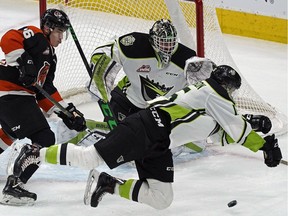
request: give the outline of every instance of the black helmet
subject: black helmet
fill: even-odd
[[[161,19],[157,21],[153,24],[153,25],[149,32],[149,40],[153,48],[160,57],[161,58],[161,62],[163,66],[168,65],[171,59],[172,54],[176,49],[178,44],[177,33],[176,29],[172,24],[170,20],[165,19]]]
[[[217,66],[212,72],[210,77],[226,89],[230,93],[237,89],[239,89],[241,85],[241,78],[237,71],[235,70],[231,67],[227,65],[219,65],[221,66]]]
[[[41,18],[41,29],[43,29],[44,25],[48,26],[49,28],[53,29],[56,27],[62,28],[66,30],[70,27],[70,24],[68,16],[62,10],[54,9],[47,9],[44,13]]]

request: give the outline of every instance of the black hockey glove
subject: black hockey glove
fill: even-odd
[[[274,133],[273,135],[267,136],[264,138],[266,142],[260,150],[262,150],[264,155],[265,164],[269,167],[276,167],[280,162],[282,158],[281,150],[280,149],[278,145],[278,140],[276,139]]]
[[[31,86],[36,83],[38,73],[33,61],[32,57],[26,52],[24,52],[17,60],[18,65],[19,63],[19,69],[20,73],[19,80],[23,85],[28,87]]]
[[[66,114],[61,111],[57,112],[55,112],[63,121],[64,123],[69,129],[79,131],[77,132],[84,131],[86,128],[86,122],[83,114],[78,110],[76,108],[73,104],[74,103],[68,103],[68,107],[66,109],[68,112],[72,114],[72,117],[68,117]]]
[[[261,115],[257,115],[247,114],[243,116],[246,118],[246,119],[250,124],[253,130],[255,130],[257,132],[261,132],[265,134],[269,132],[271,130],[272,124],[269,118],[265,116]]]

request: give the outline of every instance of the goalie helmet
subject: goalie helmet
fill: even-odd
[[[43,31],[44,25],[50,28],[50,29],[54,29],[56,27],[63,29],[66,31],[70,26],[70,22],[68,17],[65,12],[61,11],[63,10],[53,9],[47,9],[42,16],[40,26]]]
[[[212,72],[210,77],[213,79],[227,90],[230,94],[235,90],[240,88],[241,84],[241,78],[237,71],[235,70],[231,67],[227,65],[219,65],[221,66],[217,66]]]
[[[161,66],[162,68],[167,67],[171,59],[171,57],[173,53],[176,49],[178,44],[177,33],[176,29],[175,28],[172,24],[170,20],[164,19],[162,19],[155,22],[149,32],[149,39],[152,46],[155,51],[159,56],[161,61]]]

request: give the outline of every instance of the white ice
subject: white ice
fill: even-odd
[[[118,216],[135,215],[172,216],[176,215],[189,216],[287,216],[287,166],[282,164],[275,168],[267,168],[263,161],[262,152],[253,153],[241,146],[215,147],[210,146],[204,153],[197,155],[184,157],[176,159],[175,164],[174,201],[168,209],[160,211],[151,208],[142,204],[131,202],[116,196],[106,195],[97,208],[92,208],[83,204],[83,197],[88,171],[73,168],[48,165],[43,165],[32,178],[26,188],[38,194],[38,199],[34,206],[14,207],[0,205],[0,216],[64,216],[95,215],[108,216],[113,215]],[[224,35],[225,41],[239,69],[253,88],[262,98],[287,116],[287,45],[265,41],[228,35]],[[16,28],[28,24],[38,25],[38,1],[26,0],[0,0],[0,36],[10,28]],[[130,165],[124,165],[112,171],[103,165],[99,169],[121,178],[138,178],[135,168]],[[9,149],[0,156],[0,190],[4,187],[6,180],[6,166]],[[87,104],[80,107],[87,118],[100,118],[100,112],[96,104]],[[283,159],[287,160],[287,134],[278,138],[283,155]],[[237,200],[239,204],[229,209],[226,204],[232,200]],[[0,52],[0,59],[4,54]]]

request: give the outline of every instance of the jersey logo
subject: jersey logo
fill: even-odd
[[[179,76],[179,74],[168,72],[166,72],[166,75],[177,77]]]
[[[149,79],[148,76],[144,77],[140,76],[141,88],[142,95],[143,97],[146,101],[151,100],[159,96],[165,96],[170,90],[174,88],[174,86],[170,87],[166,87],[166,85],[158,82],[154,82],[154,81]]]
[[[193,85],[198,89],[198,90],[204,86],[207,86],[201,81],[198,82]]]
[[[46,61],[45,61],[43,66],[42,67],[39,71],[38,78],[37,77],[37,82],[40,86],[44,86],[43,85],[46,79],[50,66],[50,64]]]
[[[21,126],[19,125],[13,127],[10,129],[14,132],[18,130],[20,130]]]
[[[117,163],[120,163],[124,161],[124,158],[122,154],[117,160]]]
[[[120,41],[120,43],[124,45],[125,46],[129,46],[133,45],[133,44],[135,40],[135,38],[131,35],[130,35],[123,37]]]
[[[118,119],[119,121],[123,121],[126,117],[126,115],[125,115],[120,112],[118,112]]]
[[[151,69],[150,65],[143,65],[135,71],[140,72],[150,72],[151,70]]]
[[[159,115],[157,111],[154,107],[152,107],[150,108],[151,112],[151,113],[154,118],[154,119],[159,127],[164,127],[164,124],[163,124]]]
[[[166,171],[174,171],[174,167],[166,167]]]

